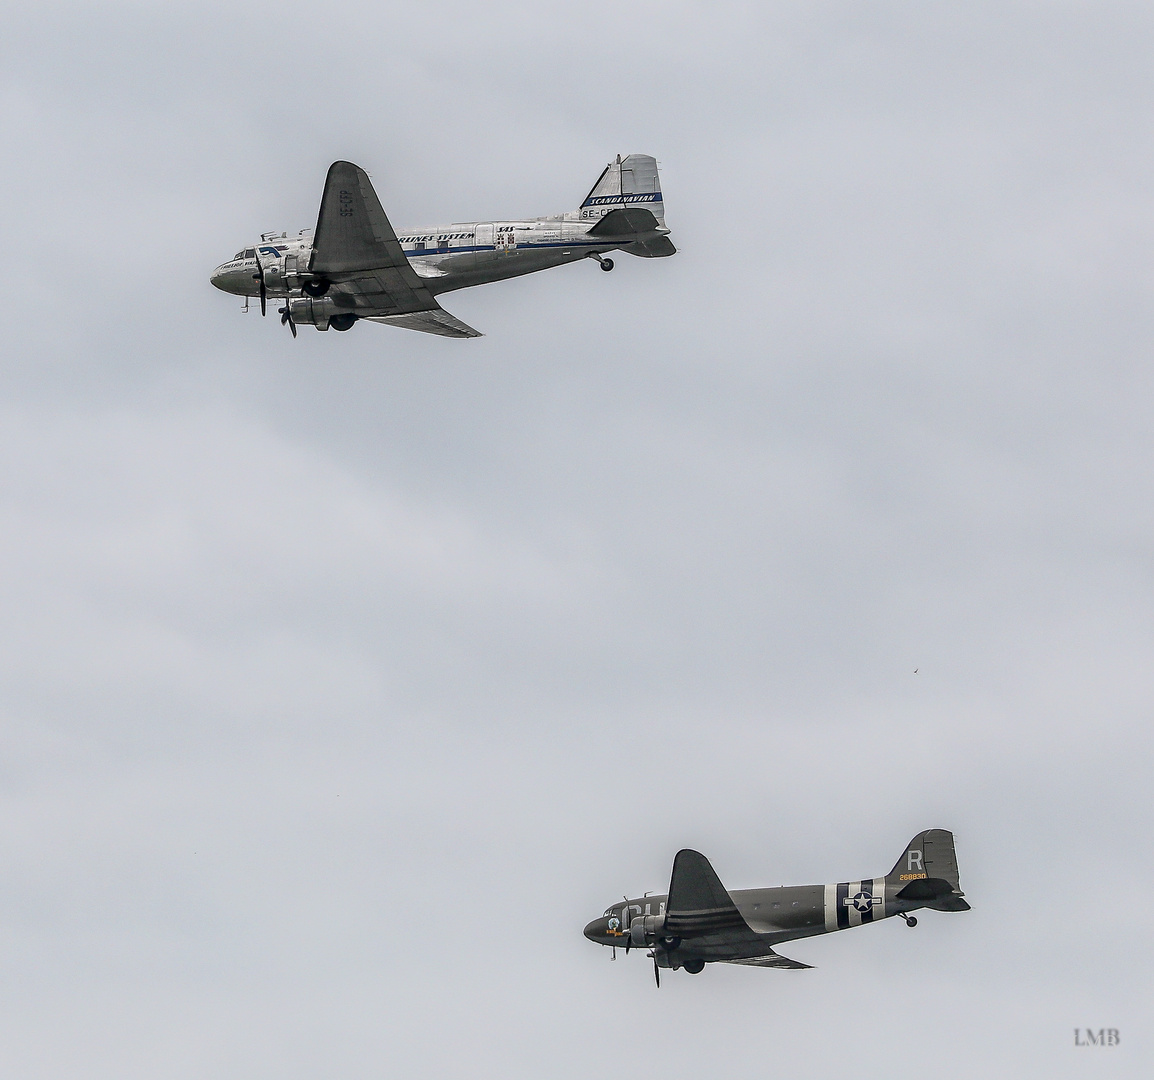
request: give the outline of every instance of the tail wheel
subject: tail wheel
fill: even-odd
[[[614,266],[613,260],[609,258],[604,258],[600,260],[600,267],[602,271],[608,272],[613,270]]]

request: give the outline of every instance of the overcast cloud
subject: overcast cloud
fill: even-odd
[[[594,3],[9,5],[0,42],[0,229],[8,278],[0,382],[0,1072],[22,1080],[309,1080],[384,1077],[523,1080],[874,1075],[1144,1077],[1151,1062],[1151,723],[1154,698],[1154,201],[1154,11],[1137,3]],[[346,157],[367,168],[397,228],[574,209],[613,154],[658,156],[676,258],[577,265],[444,298],[484,339],[453,342],[374,325],[298,339],[208,285],[211,269],[264,230],[311,227],[328,163]],[[887,923],[782,949],[817,970],[671,973],[658,993],[643,957],[611,959],[580,930],[619,894],[664,890],[675,850],[699,847],[730,887],[834,881],[888,871],[910,837],[929,826],[953,829],[971,912]],[[1117,1050],[1075,1050],[1074,1027],[1118,1027]]]

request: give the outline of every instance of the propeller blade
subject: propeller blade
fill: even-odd
[[[657,960],[656,955],[654,955],[654,972],[656,985],[659,990],[660,987],[660,981],[659,968]]]
[[[291,311],[287,302],[284,308],[278,309],[281,315],[281,325],[288,325],[294,339],[297,337],[297,329],[291,315]]]
[[[256,258],[257,268],[257,273],[252,276],[258,282],[259,288],[259,294],[262,317],[267,314],[266,307],[267,292],[263,267],[258,251]]]

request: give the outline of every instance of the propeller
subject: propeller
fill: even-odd
[[[660,987],[660,980],[659,969],[656,952],[656,950],[652,953],[654,965],[654,973],[656,985],[659,990]]]
[[[263,267],[258,249],[256,256],[257,273],[252,276],[258,282],[259,288],[259,294],[262,317],[267,314],[266,305],[267,292]]]
[[[285,294],[285,306],[279,310],[282,325],[288,325],[295,340],[297,336],[297,329],[291,313],[293,282],[296,277],[296,255],[286,255],[283,269]]]

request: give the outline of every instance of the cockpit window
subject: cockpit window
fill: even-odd
[[[254,249],[245,249],[243,256],[246,259],[251,259],[255,258],[256,253]]]
[[[233,261],[239,260],[245,258],[245,253],[243,250],[237,252],[233,257]]]

